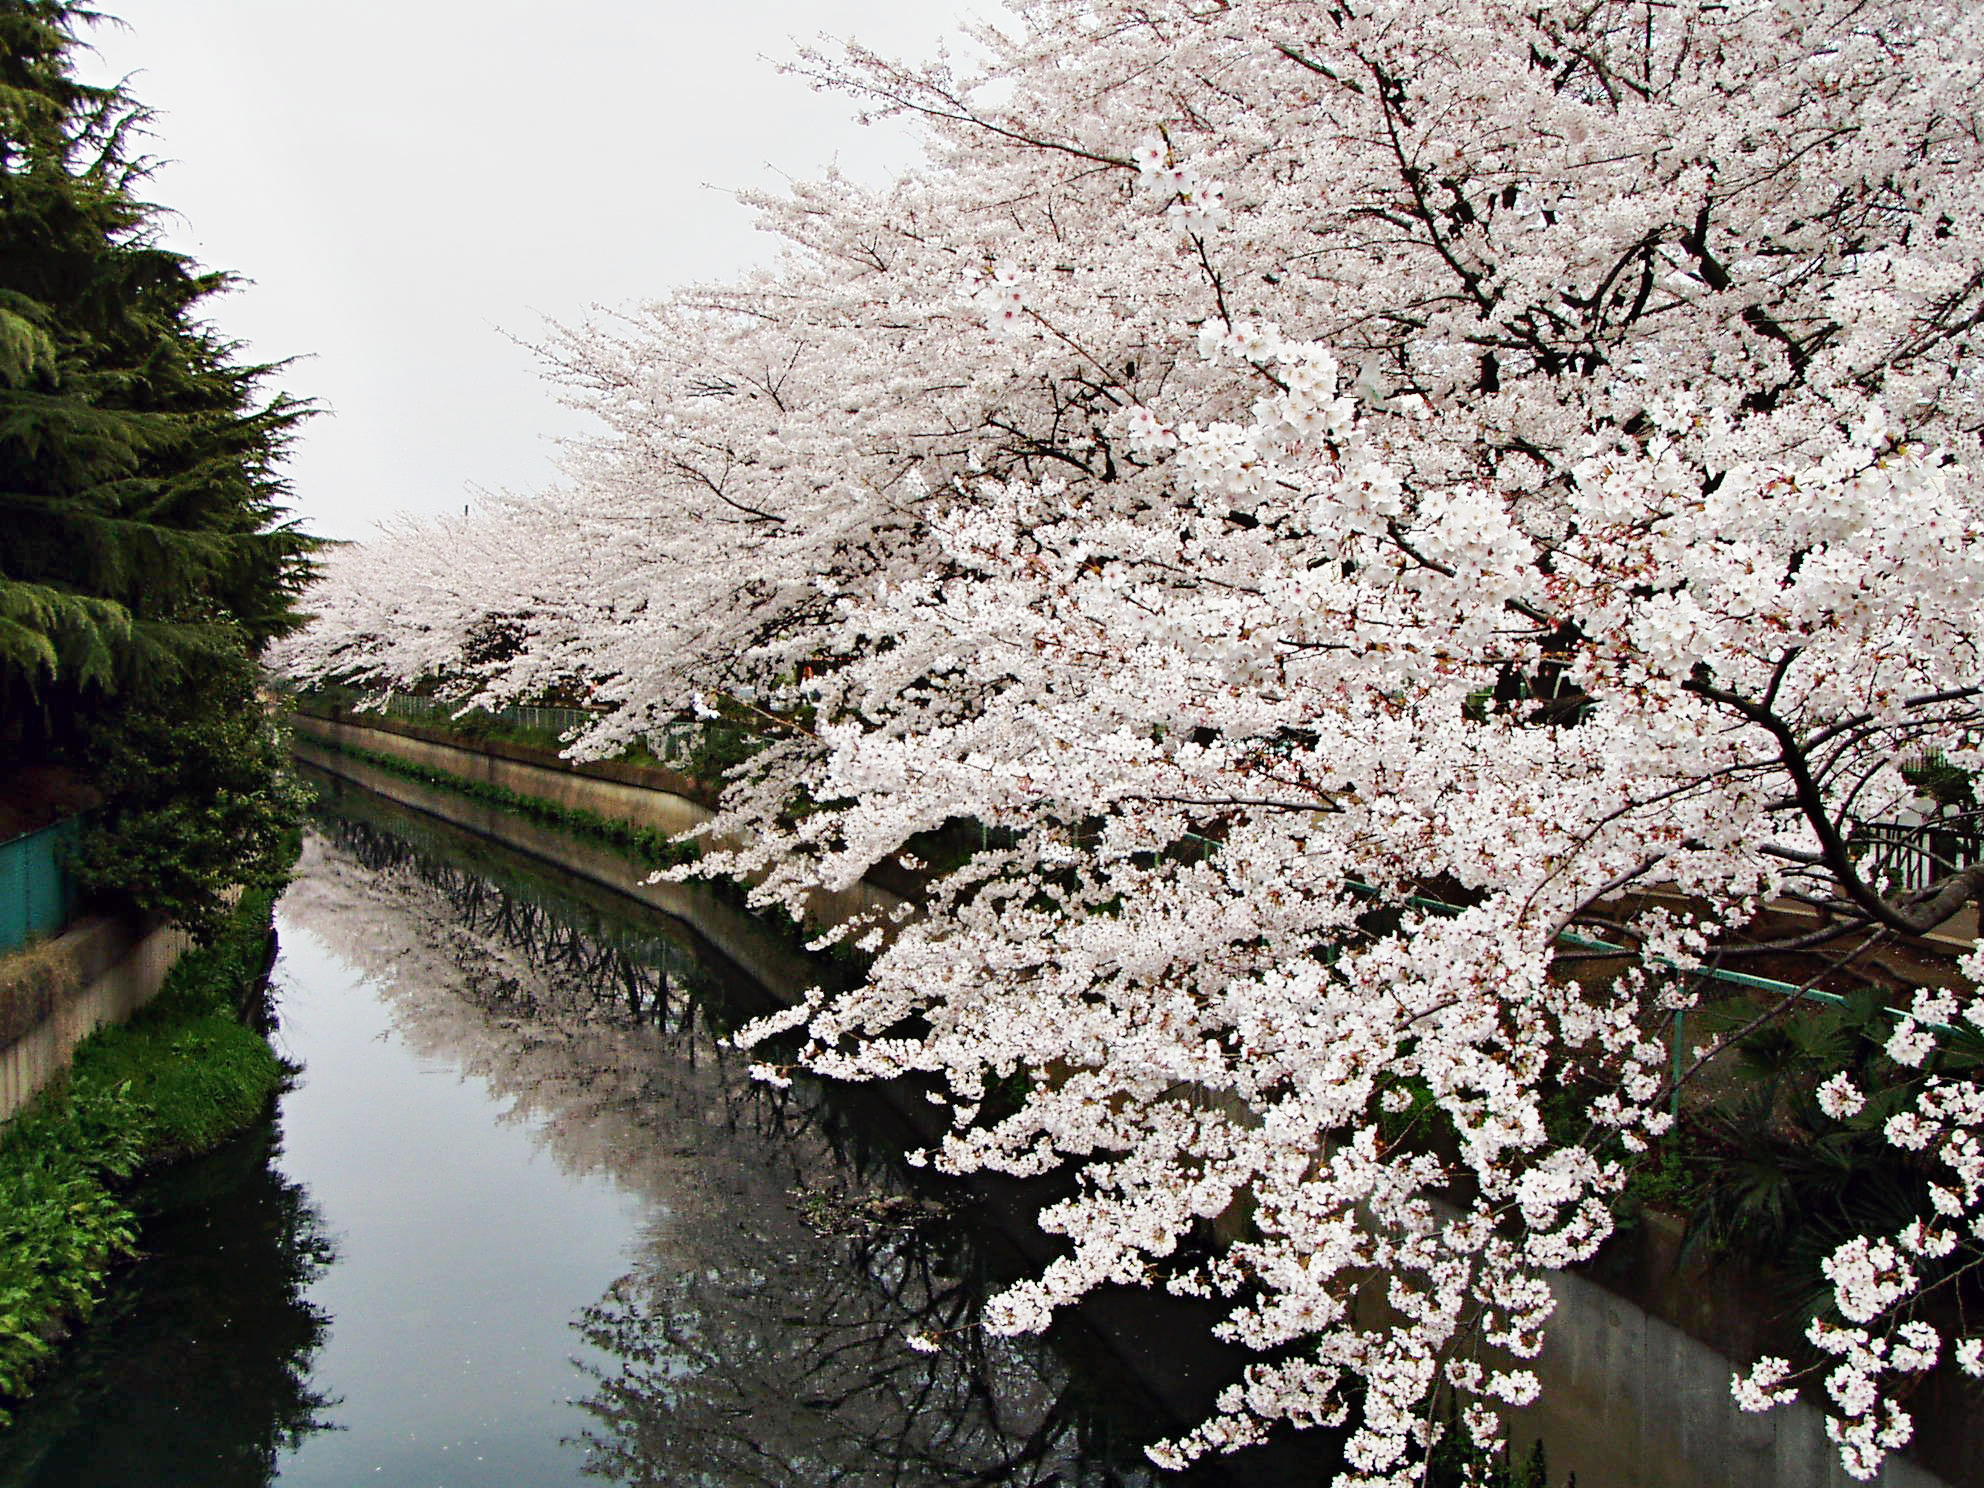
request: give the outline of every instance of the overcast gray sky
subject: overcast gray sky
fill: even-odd
[[[832,161],[860,179],[881,179],[919,158],[904,125],[857,126],[851,101],[776,72],[802,39],[851,35],[885,53],[924,59],[967,9],[955,0],[339,0],[102,0],[126,27],[98,27],[90,77],[127,76],[134,96],[155,111],[153,199],[174,211],[168,240],[204,263],[253,280],[216,307],[213,318],[258,361],[300,356],[282,385],[330,410],[306,428],[289,463],[298,511],[311,531],[349,539],[392,512],[460,510],[473,488],[534,489],[552,480],[553,437],[580,428],[505,333],[532,339],[545,320],[574,321],[592,304],[626,305],[766,259],[774,246],[728,192],[817,174]]]

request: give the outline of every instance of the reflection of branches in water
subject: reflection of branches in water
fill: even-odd
[[[726,963],[713,965],[707,951],[684,929],[646,928],[629,918],[604,915],[550,885],[452,861],[449,842],[436,835],[424,842],[394,821],[390,828],[325,810],[316,821],[320,833],[382,884],[417,883],[446,903],[446,923],[430,925],[454,970],[456,991],[488,1013],[530,1019],[572,1015],[617,1026],[655,1029],[691,1067],[711,1061],[723,1077],[718,1086],[726,1127],[789,1144],[817,1138],[862,1181],[895,1181],[896,1153],[846,1116],[809,1081],[781,1089],[747,1078],[723,1039],[749,1014],[736,1012],[732,983],[740,976]],[[356,964],[365,965],[382,941],[363,926],[345,951]],[[520,959],[491,950],[497,944]]]
[[[444,834],[404,827],[396,817],[383,825],[324,811],[316,822],[321,836],[364,869],[362,887],[370,898],[390,901],[401,923],[388,926],[372,915],[337,914],[316,928],[355,965],[404,985],[410,959],[441,954],[452,992],[486,1014],[544,1025],[575,1017],[586,1025],[652,1030],[691,1068],[711,1065],[721,1123],[728,1132],[754,1134],[790,1149],[819,1141],[864,1184],[902,1182],[897,1145],[879,1141],[809,1080],[778,1088],[749,1078],[724,1039],[740,1021],[763,1008],[736,1011],[737,971],[672,920],[630,909],[625,916],[602,914],[543,880],[455,861],[465,850]],[[516,1086],[492,1069],[477,1067],[512,1094]]]
[[[605,920],[583,925],[554,895],[526,898],[432,852],[417,852],[375,826],[337,823],[306,841],[303,869],[284,902],[285,911],[381,988],[401,1036],[417,1051],[456,1062],[514,1101],[516,1114],[541,1114],[545,1140],[584,1167],[597,1165],[604,1145],[625,1153],[633,1143],[598,1140],[601,1121],[626,1119],[644,1106],[655,1121],[666,1107],[691,1118],[699,1141],[711,1133],[760,1138],[759,1149],[792,1155],[817,1142],[864,1171],[883,1154],[833,1111],[814,1085],[777,1090],[747,1078],[741,1060],[721,1042],[730,1027],[727,963],[705,964],[701,948],[687,932]]]
[[[765,1255],[738,1272],[624,1279],[577,1324],[588,1341],[617,1359],[616,1373],[594,1368],[599,1388],[584,1403],[600,1426],[587,1434],[589,1473],[637,1485],[1001,1485],[1030,1488],[1150,1484],[1157,1476],[1141,1464],[1112,1464],[1068,1373],[1039,1340],[994,1339],[976,1326],[979,1295],[949,1271],[918,1228],[797,1254]],[[904,1347],[905,1333],[944,1333],[941,1353],[918,1356]]]
[[[324,1413],[340,1402],[311,1386],[312,1364],[329,1331],[330,1315],[307,1297],[307,1288],[337,1261],[336,1248],[324,1225],[323,1217],[304,1189],[275,1170],[272,1153],[263,1152],[249,1199],[255,1206],[268,1259],[265,1309],[254,1330],[271,1362],[264,1373],[273,1387],[261,1393],[269,1402],[269,1446],[260,1454],[273,1475],[278,1453],[294,1452],[306,1436],[334,1427]],[[229,1266],[230,1290],[238,1310],[243,1286],[242,1268]],[[196,1371],[212,1386],[220,1371]],[[221,1322],[222,1332],[236,1325],[229,1320]],[[242,1382],[235,1376],[232,1385],[238,1393]]]
[[[474,937],[494,937],[519,952],[540,975],[556,978],[562,1011],[582,1012],[687,1033],[707,1014],[703,994],[707,977],[693,949],[662,934],[642,935],[585,912],[577,903],[555,904],[518,883],[505,884],[413,847],[401,836],[361,821],[335,818],[322,826],[339,848],[377,875],[407,875],[441,894],[459,928]],[[524,1017],[537,1014],[540,985],[535,979],[491,976],[486,963],[462,965],[477,978],[470,991],[478,1002]]]
[[[984,1257],[961,1223],[897,1193],[907,1182],[896,1152],[815,1083],[776,1088],[750,1079],[722,1047],[735,973],[686,934],[677,939],[632,917],[620,924],[537,884],[510,888],[448,849],[416,851],[390,830],[332,820],[319,825],[332,844],[316,880],[344,879],[339,911],[307,921],[358,965],[378,967],[409,1029],[544,1115],[547,1140],[572,1152],[612,1148],[615,1173],[663,1202],[653,1256],[574,1325],[614,1363],[593,1365],[589,1472],[638,1484],[996,1484],[1030,1488],[1151,1484],[1160,1480],[1130,1443],[1115,1450],[1128,1466],[1110,1466],[1107,1436],[1068,1367],[1042,1339],[994,1339],[977,1326]],[[614,1065],[573,1026],[637,1029],[643,1038]],[[907,1334],[941,1334],[940,1354],[911,1353]],[[802,1223],[786,1199],[796,1189],[813,1223]]]

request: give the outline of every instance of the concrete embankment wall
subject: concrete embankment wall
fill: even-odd
[[[1575,1472],[1579,1483],[1622,1488],[1850,1488],[1858,1482],[1844,1471],[1820,1411],[1802,1402],[1758,1415],[1736,1410],[1730,1392],[1732,1361],[1672,1325],[1579,1275],[1561,1273],[1549,1279],[1557,1301],[1542,1356],[1533,1365],[1543,1387],[1539,1403],[1511,1421],[1511,1436],[1519,1443],[1538,1437],[1546,1444],[1554,1485],[1560,1473]],[[1949,1483],[1910,1460],[1892,1456],[1875,1482],[1889,1488],[1952,1488]],[[1962,1488],[1978,1484],[1982,1461],[1955,1481]]]
[[[74,1049],[96,1028],[128,1018],[155,995],[177,958],[191,943],[184,933],[169,925],[150,926],[116,917],[88,917],[72,925],[64,934],[0,958],[0,1123],[9,1119],[66,1069]]]
[[[1756,1416],[1736,1410],[1729,1390],[1734,1364],[1714,1348],[1586,1276],[1566,1274],[1551,1278],[1558,1304],[1543,1355],[1534,1365],[1544,1385],[1541,1402],[1510,1423],[1515,1442],[1542,1438],[1549,1453],[1553,1488],[1570,1472],[1591,1488],[1846,1488],[1855,1481],[1844,1473],[1818,1410],[1802,1404]],[[664,794],[582,777],[354,725],[299,717],[297,756],[393,800],[520,850],[685,920],[749,975],[776,994],[790,997],[813,981],[807,959],[772,945],[752,917],[681,885],[640,883],[622,854],[461,794],[407,779],[326,744],[375,752],[584,810],[649,825],[707,820],[709,809],[683,797],[638,802],[619,793]],[[1908,1460],[1893,1457],[1877,1483],[1900,1488],[1984,1488],[1984,1454],[1974,1468],[1942,1479]],[[887,907],[902,900],[870,884],[847,907]],[[1727,1308],[1769,1307],[1768,1298],[1731,1296]],[[1699,1286],[1719,1285],[1718,1272],[1705,1271]]]
[[[715,813],[705,804],[679,792],[604,778],[588,772],[522,760],[391,731],[299,714],[294,721],[300,751],[310,739],[341,749],[367,751],[574,810],[673,835],[704,825]],[[892,914],[906,903],[902,896],[865,880],[845,890],[817,890],[808,897],[809,916],[821,924],[837,924],[860,914]],[[615,888],[628,877],[625,858],[607,851],[618,865]],[[480,811],[495,811],[512,821],[515,814],[474,802]],[[417,808],[455,820],[430,804]],[[383,794],[400,799],[393,791],[374,785]],[[391,779],[389,772],[375,771],[381,779]]]
[[[690,924],[713,947],[762,986],[792,997],[816,980],[811,960],[779,944],[753,915],[712,898],[705,888],[670,882],[647,883],[622,851],[607,845],[587,842],[562,827],[530,821],[515,811],[450,790],[409,779],[342,750],[312,742],[310,731],[299,728],[294,750],[297,759],[351,781],[387,799],[505,845]],[[570,804],[604,815],[581,791]],[[375,739],[364,730],[353,730],[361,736],[350,747],[370,748]],[[432,768],[448,768],[427,759]]]
[[[520,751],[462,746],[423,736],[429,731],[371,726],[299,713],[292,720],[298,737],[317,739],[341,748],[364,750],[542,800],[570,810],[581,810],[673,835],[704,824],[715,814],[710,808],[685,792],[608,778],[588,770],[518,758]]]

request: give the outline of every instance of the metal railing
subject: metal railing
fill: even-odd
[[[1885,882],[1890,892],[1924,890],[1939,879],[1984,861],[1984,813],[1972,812],[1939,814],[1916,821],[1884,821],[1859,824],[1850,842],[1862,873],[1872,881]]]

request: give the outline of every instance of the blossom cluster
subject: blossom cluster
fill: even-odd
[[[994,1327],[1027,1331],[1103,1285],[1158,1285],[1221,1302],[1225,1336],[1261,1356],[1167,1457],[1233,1447],[1284,1421],[1348,1431],[1347,1486],[1414,1481],[1446,1390],[1478,1440],[1534,1391],[1554,1272],[1597,1253],[1631,1162],[1673,1119],[1672,1012],[1697,996],[1685,973],[1756,929],[1774,900],[1821,907],[1840,936],[1921,932],[1976,898],[1979,875],[1922,857],[1912,888],[1871,869],[1861,830],[1911,801],[1910,759],[1984,768],[1984,525],[1972,328],[1984,314],[1984,144],[1952,122],[1984,111],[1984,11],[1954,1],[1646,6],[1374,1],[1349,14],[1250,0],[1028,3],[971,68],[904,66],[856,49],[800,68],[927,129],[928,164],[877,191],[835,178],[756,202],[789,251],[778,268],[560,332],[544,350],[555,380],[600,421],[555,488],[334,555],[314,626],[279,658],[298,676],[390,684],[427,679],[493,701],[583,680],[605,710],[573,752],[607,753],[678,716],[749,723],[764,747],[734,769],[699,871],[738,874],[788,910],[906,855],[931,862],[917,914],[820,928],[873,953],[869,974],[748,1034],[768,1076],[929,1077],[952,1121],[925,1157],[944,1170],[1076,1174],[1041,1220],[1062,1249],[988,1310]],[[1816,1336],[1844,1461],[1861,1472],[1907,1435],[1894,1386],[1934,1357],[1973,1367],[1979,1350],[1914,1311],[1937,1246],[1975,1247],[1984,1110],[1937,1062],[1938,1030],[1971,1013],[1932,994],[1896,1023],[1887,1051],[1922,1087],[1883,1129],[1906,1160],[1936,1168],[1934,1213],[1832,1257],[1840,1321]],[[1736,1392],[1750,1406],[1784,1400],[1796,1371],[1768,1360]],[[1874,1098],[1841,1071],[1818,1097],[1841,1120]],[[1612,960],[1566,961],[1567,936],[1624,947]]]
[[[1884,1378],[1901,1383],[1936,1366],[1944,1340],[1935,1326],[1910,1314],[1925,1289],[1924,1262],[1946,1262],[1958,1254],[1984,1261],[1984,1082],[1932,1074],[1916,1088],[1908,1107],[1887,1117],[1883,1127],[1888,1142],[1905,1151],[1932,1155],[1937,1176],[1928,1189],[1931,1211],[1890,1236],[1853,1236],[1834,1249],[1821,1265],[1839,1322],[1821,1314],[1807,1328],[1813,1348],[1837,1361],[1825,1374],[1824,1387],[1832,1405],[1827,1427],[1851,1476],[1871,1480],[1888,1453],[1908,1443],[1913,1433],[1912,1415],[1883,1386]],[[1888,1056],[1906,1067],[1924,1064],[1937,1041],[1932,1027],[1950,1033],[1959,1017],[1957,997],[1946,989],[1920,991],[1887,1046]],[[1786,1361],[1770,1357],[1735,1377],[1731,1387],[1743,1409],[1760,1411],[1797,1395],[1780,1384],[1792,1373]],[[1857,1115],[1865,1099],[1842,1073],[1827,1081],[1819,1093],[1820,1104],[1835,1119]],[[1984,1378],[1984,1338],[1962,1338],[1953,1353],[1957,1367],[1974,1378]],[[1963,1005],[1960,1020],[1984,1031],[1984,995]],[[1984,950],[1966,957],[1965,969],[1973,978],[1984,974]],[[1963,1267],[1948,1267],[1942,1275],[1961,1274]]]
[[[1158,137],[1146,137],[1130,153],[1138,171],[1139,187],[1164,201],[1166,218],[1180,235],[1189,239],[1209,235],[1229,222],[1223,185],[1204,178],[1192,163],[1176,158],[1175,153]]]

